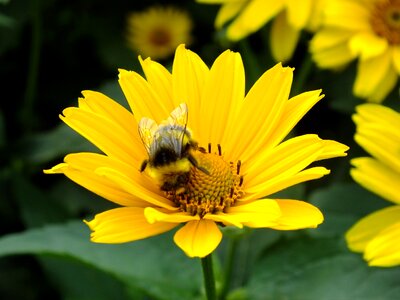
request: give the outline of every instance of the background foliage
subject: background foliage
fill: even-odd
[[[41,171],[60,161],[65,154],[94,148],[60,121],[58,115],[64,107],[76,105],[81,90],[89,89],[101,91],[126,106],[125,100],[117,84],[117,68],[124,68],[141,72],[135,53],[128,49],[124,37],[126,15],[132,11],[138,11],[155,3],[151,1],[115,1],[93,0],[73,1],[51,0],[1,0],[0,5],[0,47],[2,95],[0,115],[0,147],[1,155],[0,184],[0,299],[7,299],[172,299],[202,299],[204,295],[199,260],[187,258],[173,243],[171,233],[137,242],[120,245],[101,245],[89,243],[89,231],[81,220],[112,207],[111,203],[92,194],[61,176],[46,176]],[[239,232],[227,230],[215,261],[219,286],[232,240],[237,247],[227,299],[394,299],[400,297],[400,271],[398,267],[389,269],[368,267],[360,255],[352,253],[345,246],[343,234],[355,221],[387,203],[353,183],[348,173],[349,159],[365,154],[353,141],[354,127],[351,118],[355,106],[363,101],[352,96],[351,89],[355,73],[355,65],[337,73],[319,70],[311,63],[307,50],[308,35],[304,33],[303,39],[289,65],[296,68],[292,94],[321,87],[326,95],[297,126],[295,134],[316,133],[326,139],[332,138],[350,146],[349,157],[331,160],[327,164],[333,172],[327,178],[294,187],[284,192],[286,197],[310,201],[324,211],[325,223],[316,230],[280,233],[264,229]],[[187,9],[194,21],[194,43],[190,47],[209,64],[226,48],[240,52],[245,63],[247,86],[251,86],[257,77],[274,64],[268,52],[268,27],[236,44],[231,44],[214,32],[213,24],[217,7],[176,0],[170,3]],[[398,87],[383,104],[398,108]],[[164,64],[169,67],[172,60],[165,60]]]

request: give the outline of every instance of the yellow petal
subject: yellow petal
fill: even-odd
[[[189,115],[188,127],[196,134],[200,133],[203,127],[202,116],[199,114],[201,101],[201,96],[204,84],[209,72],[208,68],[198,55],[189,50],[185,49],[184,45],[181,45],[177,48],[173,64],[172,78],[173,82],[173,100],[181,103],[185,103],[188,105]]]
[[[279,0],[268,2],[264,0],[251,0],[243,10],[241,14],[230,24],[227,30],[227,36],[230,40],[237,41],[258,30],[263,26],[283,9],[285,4],[283,0]]]
[[[262,199],[264,200],[259,200],[249,203],[236,205],[229,208],[226,212],[229,217],[233,218],[241,223],[246,226],[256,228],[276,226],[277,222],[277,219],[281,217],[281,213],[280,208],[277,203],[273,200],[269,199]]]
[[[357,132],[354,138],[358,144],[362,146],[368,152],[387,166],[395,170],[400,170],[400,159],[399,155],[400,147],[400,133],[397,128],[394,128],[385,124],[371,124],[365,123],[357,127]]]
[[[315,61],[319,68],[339,69],[343,67],[355,59],[356,56],[350,50],[347,44],[343,43],[336,46],[325,49],[318,51],[313,51],[312,56],[313,60]]]
[[[330,140],[322,140],[323,144],[323,151],[316,160],[322,160],[336,157],[340,157],[347,156],[347,155],[346,151],[350,148],[349,147],[336,141]]]
[[[43,171],[47,174],[55,174],[60,173],[64,174],[73,181],[91,191],[108,200],[123,206],[147,207],[149,203],[125,191],[120,186],[109,180],[95,173],[96,169],[102,166],[113,166],[118,162],[114,162],[108,157],[103,155],[92,153],[78,153],[76,154],[71,154],[66,156],[64,160],[66,162],[58,165],[49,170]]]
[[[368,7],[361,2],[353,1],[328,1],[325,10],[325,15],[324,24],[327,26],[332,26],[352,30],[370,30],[370,25],[369,21],[370,13]]]
[[[198,221],[191,221],[186,224],[175,233],[174,239],[175,243],[190,257],[198,257],[202,258],[213,252],[217,247],[222,239],[222,234],[218,227],[213,220],[209,220],[202,219]]]
[[[138,140],[134,136],[127,133],[127,131],[112,120],[96,113],[72,107],[63,110],[63,116],[59,116],[65,123],[95,145],[106,154],[110,156],[131,164],[137,164],[139,157],[143,157],[144,153],[144,147],[138,147]],[[135,127],[135,122],[130,126]],[[140,148],[135,149],[135,146]]]
[[[307,24],[309,20],[314,4],[312,0],[304,0],[300,1],[296,0],[287,0],[287,9],[288,23],[299,30],[303,29]]]
[[[187,222],[189,221],[198,220],[201,218],[197,215],[193,216],[188,213],[184,212],[180,212],[172,213],[169,211],[158,209],[152,207],[148,207],[144,209],[144,214],[148,222],[152,224],[156,222],[162,222],[183,223]]]
[[[97,175],[102,176],[112,181],[116,184],[122,189],[131,194],[149,203],[149,206],[152,205],[168,209],[169,210],[174,211],[179,209],[175,207],[173,202],[153,191],[148,190],[139,183],[132,178],[129,178],[129,174],[125,174],[115,169],[106,167],[102,167],[95,170]]]
[[[398,75],[400,75],[400,46],[394,46],[392,47],[393,57],[393,63],[397,72]]]
[[[295,200],[282,199],[275,201],[278,203],[282,213],[281,217],[277,220],[278,224],[276,226],[272,226],[273,229],[282,230],[291,230],[309,228],[315,228],[324,221],[322,212],[316,207],[306,202]]]
[[[400,206],[396,205],[382,209],[368,215],[360,220],[348,230],[345,236],[348,246],[352,251],[359,252],[363,252],[371,241],[383,230],[393,225],[398,223],[400,219]]]
[[[380,103],[385,100],[385,99],[395,86],[399,78],[399,76],[396,72],[396,70],[392,67],[391,66],[388,72],[378,85],[379,88],[375,89],[368,98],[367,100],[370,102]]]
[[[275,18],[272,24],[270,38],[271,49],[271,53],[276,62],[286,62],[290,60],[296,48],[300,35],[301,31],[288,22],[286,13],[287,12],[283,11]]]
[[[144,208],[123,207],[125,208],[118,208],[106,211],[96,215],[92,221],[85,221],[91,230],[91,241],[98,243],[108,243],[112,244],[117,243],[123,243],[142,239],[163,233],[170,230],[179,224],[171,223],[158,222],[154,224],[149,224],[144,216]]]
[[[387,200],[395,203],[400,204],[400,195],[399,191],[400,181],[400,172],[397,172],[392,169],[391,168],[372,158],[365,157],[363,158],[358,158],[351,160],[352,165],[356,168],[351,169],[350,173],[353,179],[365,188],[382,197]]]
[[[323,144],[317,135],[310,135],[297,136],[282,143],[270,151],[266,151],[263,155],[259,155],[258,161],[250,165],[243,165],[243,171],[245,174],[245,184],[246,192],[250,193],[254,192],[254,189],[258,189],[257,185],[263,185],[271,180],[281,177],[289,177],[299,172],[316,160],[323,150]]]
[[[142,76],[135,72],[121,69],[119,71],[119,83],[124,94],[129,104],[137,122],[139,122],[142,117],[147,117],[152,119],[159,123],[168,117],[171,111],[171,108],[165,100],[160,98],[160,95],[155,92],[152,87]]]
[[[225,139],[231,139],[231,133],[237,130],[236,118],[239,113],[239,109],[244,99],[245,85],[245,78],[243,64],[240,54],[227,50],[220,55],[215,61],[210,70],[209,75],[205,83],[201,99],[200,115],[202,120],[200,141],[204,146],[210,143],[213,145],[221,144],[226,145]]]
[[[324,27],[317,31],[313,37],[310,42],[310,49],[312,53],[317,53],[324,50],[328,50],[334,47],[341,47],[342,45],[346,45],[348,40],[352,37],[354,33],[350,31],[344,29],[328,27]]]
[[[353,115],[353,119],[357,125],[364,123],[376,123],[380,124],[385,125],[385,127],[392,131],[396,131],[400,126],[400,113],[388,107],[382,105],[367,103],[356,106],[357,114]]]
[[[286,104],[280,120],[280,125],[276,127],[272,134],[266,142],[268,144],[260,146],[260,149],[265,149],[269,147],[273,147],[280,143],[309,110],[320,100],[322,99],[324,95],[320,95],[321,90],[317,90],[315,91],[308,91],[293,97],[289,99]],[[252,164],[252,158],[250,158],[249,164]],[[256,161],[258,159],[254,156],[253,156]]]
[[[355,55],[360,56],[361,60],[369,59],[382,54],[388,49],[388,44],[387,40],[376,35],[371,32],[362,32],[355,35],[350,39],[349,44],[350,49]]]
[[[245,6],[247,4],[246,1],[232,1],[225,3],[219,10],[215,20],[215,26],[217,29],[221,29],[224,24],[226,23],[238,14]],[[199,2],[206,2],[201,0],[200,0]]]
[[[149,83],[154,91],[158,94],[158,98],[162,100],[167,110],[172,111],[178,105],[174,101],[172,91],[172,76],[166,68],[159,63],[151,60],[149,57],[144,60],[139,56],[139,60],[142,67],[148,83]]]
[[[373,93],[377,90],[382,89],[379,85],[383,80],[387,80],[390,74],[391,70],[391,64],[392,62],[390,53],[391,52],[387,51],[381,55],[371,58],[367,60],[360,60],[358,64],[357,74],[353,89],[354,94],[359,97],[364,98],[368,98]]]
[[[287,102],[293,77],[293,70],[290,68],[283,68],[280,63],[271,68],[260,77],[247,94],[242,106],[240,115],[237,119],[236,130],[232,134],[230,141],[226,144],[224,144],[224,148],[227,154],[231,156],[226,158],[236,160],[239,158],[243,161],[248,161],[252,157],[261,151],[261,147],[265,150],[272,145],[279,143],[281,141],[273,141],[269,138],[271,134],[277,127],[281,126],[280,118]],[[266,146],[266,141],[270,142]]]
[[[390,267],[400,265],[400,220],[398,222],[390,226],[378,233],[376,237],[371,240],[368,244],[365,250],[364,257],[368,262],[369,266],[375,266]]]
[[[254,200],[267,196],[285,189],[291,186],[304,182],[312,180],[318,179],[330,173],[330,171],[323,167],[314,167],[305,170],[294,175],[275,178],[264,184],[258,186],[257,189],[254,189],[254,193],[247,193],[243,198],[238,201],[243,202]]]

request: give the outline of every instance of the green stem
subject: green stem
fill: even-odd
[[[228,293],[232,279],[233,273],[233,266],[234,262],[237,251],[238,238],[231,238],[228,245],[226,262],[225,263],[224,277],[223,284],[221,289],[221,293],[219,299],[224,300],[226,297]]]
[[[212,254],[210,254],[205,257],[201,259],[202,265],[204,282],[207,298],[209,300],[216,300],[216,291],[214,275],[213,269],[212,258]]]
[[[38,75],[39,63],[40,56],[41,36],[41,24],[40,13],[39,0],[31,1],[32,14],[33,12],[32,21],[32,37],[30,55],[27,82],[22,109],[20,115],[22,124],[25,128],[26,131],[32,130],[31,129],[33,114],[33,110],[34,102],[36,95]]]
[[[312,70],[313,62],[310,55],[307,55],[301,65],[297,73],[297,68],[295,71],[295,77],[293,82],[292,93],[293,96],[297,95],[303,92],[304,86]]]

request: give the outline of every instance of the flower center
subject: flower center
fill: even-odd
[[[384,38],[391,44],[400,44],[400,0],[381,0],[376,3],[372,11],[371,16],[371,25],[376,34]]]
[[[162,28],[156,28],[150,33],[149,40],[150,38],[150,43],[156,46],[164,46],[170,43],[171,39],[170,33],[166,30]]]
[[[231,162],[227,162],[222,158],[220,147],[218,148],[219,152],[218,154],[211,153],[211,147],[207,153],[203,148],[192,151],[192,155],[196,160],[199,168],[194,166],[190,169],[188,182],[182,190],[172,191],[166,192],[167,198],[175,202],[180,207],[182,211],[188,212],[192,215],[198,215],[201,217],[208,213],[213,213],[222,212],[227,208],[234,204],[237,199],[242,197],[243,193],[242,188],[243,178],[240,174],[240,160],[236,163]]]

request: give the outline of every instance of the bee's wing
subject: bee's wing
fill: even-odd
[[[188,108],[186,103],[182,103],[176,108],[172,111],[169,117],[166,121],[167,124],[178,127],[186,128],[186,127],[188,120]]]
[[[152,144],[154,140],[156,132],[157,132],[158,126],[155,121],[149,118],[145,117],[144,117],[139,121],[138,126],[138,128],[139,134],[147,152],[150,157],[150,147]]]
[[[182,103],[176,108],[172,111],[169,117],[166,121],[168,127],[171,126],[173,134],[169,139],[170,147],[172,147],[180,157],[183,149],[183,142],[185,133],[186,135],[186,130],[188,119],[188,108],[186,103]]]

